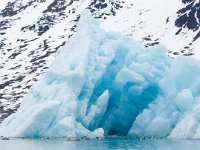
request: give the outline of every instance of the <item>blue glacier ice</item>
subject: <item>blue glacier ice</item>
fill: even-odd
[[[200,115],[199,117],[200,109],[200,76],[199,78],[200,70],[200,62],[192,58],[188,57],[180,57],[173,61],[170,67],[166,72],[163,78],[159,82],[159,86],[161,91],[155,100],[149,104],[148,108],[145,108],[142,113],[138,115],[132,127],[129,132],[129,135],[138,135],[160,137],[165,137],[167,136],[171,138],[200,139]]]
[[[153,137],[188,138],[192,138],[196,139],[200,138],[200,99],[200,61],[190,57],[179,57],[173,60],[166,55],[166,50],[163,46],[159,45],[153,47],[147,48],[128,37],[120,33],[106,32],[99,27],[99,23],[94,20],[87,11],[81,17],[78,24],[77,32],[63,47],[59,49],[55,61],[45,75],[33,86],[25,97],[18,111],[7,118],[0,126],[0,135],[8,137],[32,137],[36,138],[45,137],[76,137],[89,136],[91,137],[113,135],[144,136]]]

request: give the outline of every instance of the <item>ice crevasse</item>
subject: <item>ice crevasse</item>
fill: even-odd
[[[78,25],[77,32],[63,47],[59,49],[55,61],[45,75],[33,86],[25,97],[18,111],[7,118],[0,126],[0,135],[10,137],[32,137],[36,138],[43,137],[66,137],[97,136],[118,135],[137,136],[181,138],[187,138],[200,139],[200,62],[191,57],[179,57],[173,60],[166,55],[166,49],[162,46],[158,45],[153,47],[146,48],[132,39],[119,33],[107,32],[100,28],[99,23],[94,20],[87,11],[81,17]]]

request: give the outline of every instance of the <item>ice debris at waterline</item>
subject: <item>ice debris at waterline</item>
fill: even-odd
[[[60,48],[55,61],[50,69],[30,90],[29,94],[25,97],[21,106],[17,112],[9,117],[1,124],[0,131],[0,135],[8,137],[74,137],[89,136],[91,137],[113,135],[144,136],[162,137],[183,138],[200,138],[200,62],[190,57],[182,57],[172,60],[165,55],[165,48],[161,46],[157,46],[146,48],[125,35],[114,33],[106,33],[92,17],[87,13],[81,16],[77,32],[64,47]]]

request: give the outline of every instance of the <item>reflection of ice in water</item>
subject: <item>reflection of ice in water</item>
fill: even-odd
[[[117,149],[144,150],[194,150],[199,149],[200,145],[200,141],[194,140],[172,140],[168,139],[156,140],[155,139],[149,140],[142,140],[142,141],[130,139],[123,139],[119,138],[121,139],[105,139],[101,141],[97,140],[91,140],[71,141],[67,141],[66,139],[44,140],[33,140],[25,139],[5,140],[0,140],[0,150],[53,150],[91,150],[99,150],[97,149],[102,150],[112,149],[119,150]]]

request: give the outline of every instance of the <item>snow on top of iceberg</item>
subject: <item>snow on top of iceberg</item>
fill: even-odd
[[[88,12],[84,12],[78,24],[77,32],[66,45],[59,49],[57,56],[55,61],[49,70],[31,89],[24,99],[22,104],[17,112],[9,117],[1,124],[0,135],[11,137],[79,137],[84,136],[123,135],[138,136],[142,135],[147,136],[166,137],[166,136],[183,138],[187,137],[196,138],[200,138],[199,119],[196,114],[199,110],[198,105],[200,91],[198,74],[200,73],[199,68],[200,63],[191,59],[181,58],[174,61],[167,57],[163,46],[158,46],[146,48],[135,41],[121,34],[115,33],[108,33],[101,29],[98,23],[92,18]],[[186,133],[185,128],[191,129],[190,134]],[[193,121],[187,124],[188,119]],[[192,130],[193,125],[196,130]]]

